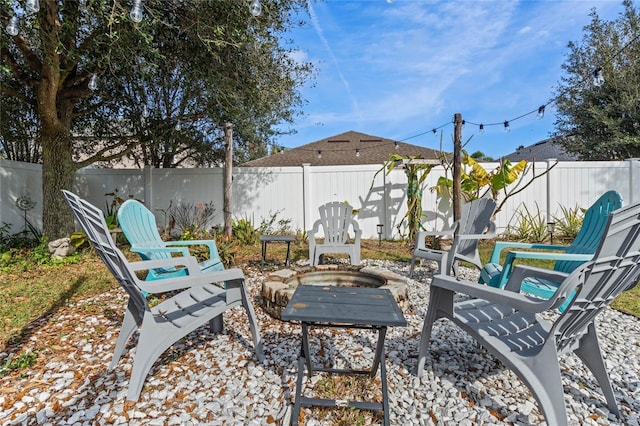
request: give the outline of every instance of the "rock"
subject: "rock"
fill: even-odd
[[[61,259],[75,252],[75,246],[71,242],[70,238],[63,238],[49,242],[48,247],[49,251],[53,259]]]

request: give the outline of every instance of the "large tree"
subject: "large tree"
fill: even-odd
[[[138,163],[172,168],[189,158],[198,163],[216,162],[215,152],[220,152],[220,134],[225,122],[233,122],[240,153],[248,152],[250,147],[260,150],[276,136],[276,125],[293,119],[301,103],[297,89],[308,75],[309,67],[292,60],[282,36],[293,25],[296,12],[305,5],[303,0],[264,0],[261,16],[251,16],[247,2],[234,0],[147,0],[143,2],[144,19],[138,25],[129,19],[130,2],[123,0],[40,0],[40,11],[27,14],[24,1],[1,0],[1,17],[3,28],[14,15],[22,18],[20,33],[1,37],[2,77],[0,84],[4,105],[9,106],[15,124],[5,125],[10,116],[3,115],[1,138],[15,141],[19,130],[40,138],[33,146],[40,148],[43,171],[43,215],[44,233],[51,238],[69,235],[74,225],[61,196],[61,189],[70,189],[77,169],[95,163],[132,155]],[[96,91],[89,88],[94,75],[98,82]]]
[[[566,74],[561,80],[557,91],[558,95],[556,102],[558,111],[556,118],[554,135],[567,152],[574,153],[582,160],[619,160],[640,156],[640,15],[631,0],[625,0],[623,4],[624,10],[616,20],[607,22],[600,19],[595,9],[591,12],[591,22],[585,26],[582,43],[568,43],[569,54],[563,66]],[[604,78],[598,82],[593,82],[599,73]]]

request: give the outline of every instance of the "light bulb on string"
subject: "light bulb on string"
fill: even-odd
[[[249,6],[250,12],[254,17],[256,17],[260,15],[262,11],[262,6],[260,1],[258,0],[252,0]]]
[[[27,0],[26,5],[26,11],[29,13],[37,13],[40,9],[40,7],[39,0]]]
[[[485,131],[484,124],[481,123],[479,126],[479,132],[480,134],[484,134]]]
[[[505,132],[510,132],[511,128],[510,130],[510,125],[508,121],[504,121],[504,128]]]
[[[437,137],[437,131],[434,127],[432,130],[432,131],[435,137],[436,135]]]
[[[544,116],[545,110],[545,106],[543,105],[538,108],[537,118],[540,119],[542,119]]]
[[[356,157],[360,157],[360,149],[356,149],[355,151]]]
[[[394,142],[395,148],[397,151],[399,148],[399,144],[398,142]]]
[[[131,20],[135,23],[139,23],[143,20],[142,0],[135,0],[132,8],[129,15]]]
[[[12,36],[17,36],[19,33],[19,28],[20,20],[17,16],[13,16],[10,20],[8,24],[5,29],[8,34]]]
[[[317,157],[318,159],[322,158],[322,152],[323,151],[319,150],[317,152]]]
[[[148,109],[147,105],[144,105],[143,107],[142,114],[143,118],[148,118],[150,115],[149,109]]]
[[[98,88],[98,78],[96,74],[93,74],[90,79],[88,83],[88,86],[89,90],[94,91]]]
[[[178,131],[180,131],[182,127],[181,126],[181,122],[182,121],[178,120],[175,126],[175,130]]]
[[[598,66],[594,69],[593,74],[593,85],[597,87],[599,87],[603,85],[605,81],[605,79],[603,73],[602,68]]]

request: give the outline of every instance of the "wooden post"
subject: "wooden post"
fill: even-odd
[[[228,236],[232,236],[232,211],[231,207],[232,197],[232,174],[233,168],[232,164],[233,160],[233,148],[232,144],[233,136],[233,127],[232,123],[225,123],[224,133],[226,146],[225,157],[224,189],[223,199],[224,207],[223,205],[224,221],[224,235]]]
[[[462,116],[459,112],[454,115],[454,141],[453,164],[453,204],[454,220],[460,219],[461,215],[461,167],[462,133]]]

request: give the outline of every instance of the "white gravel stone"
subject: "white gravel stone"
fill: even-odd
[[[44,424],[188,425],[192,424],[243,425],[290,424],[300,341],[300,325],[274,320],[263,311],[256,298],[264,278],[258,269],[247,268],[245,272],[263,337],[266,359],[261,365],[254,356],[244,309],[237,308],[225,313],[225,330],[218,335],[204,327],[192,333],[161,356],[146,379],[139,401],[134,403],[125,401],[137,333],[114,371],[108,369],[120,324],[110,316],[89,315],[81,320],[64,309],[49,326],[69,331],[55,343],[68,349],[41,361],[40,368],[21,377],[16,375],[0,377],[0,389],[31,387],[29,391],[16,399],[17,392],[0,391],[0,425]],[[412,374],[416,364],[420,331],[427,306],[431,271],[423,267],[417,269],[409,285],[409,305],[405,313],[409,326],[389,328],[386,340],[387,367],[391,425],[540,425],[546,423],[532,394],[517,377],[472,340],[465,332],[445,320],[435,323],[424,375],[419,379]],[[610,413],[597,383],[579,359],[573,355],[561,357],[562,378],[570,424],[639,426],[640,398],[640,320],[607,308],[597,322],[601,346],[623,417],[618,420]],[[343,333],[325,330],[321,339],[312,338],[312,351],[316,354],[322,349],[324,362],[361,368],[372,360],[374,337],[361,333]],[[127,298],[118,290],[77,302],[78,307],[92,302],[121,315]],[[408,263],[375,261],[375,265],[404,276],[408,275]],[[306,425],[326,425],[331,423],[317,415],[317,409],[304,408]],[[304,394],[312,394],[321,379],[321,375],[305,376]],[[34,333],[28,344],[31,349],[48,346],[40,343],[41,333]],[[477,272],[462,267],[464,277],[477,280]],[[100,336],[86,340],[85,336],[94,336],[96,327],[104,329]]]

